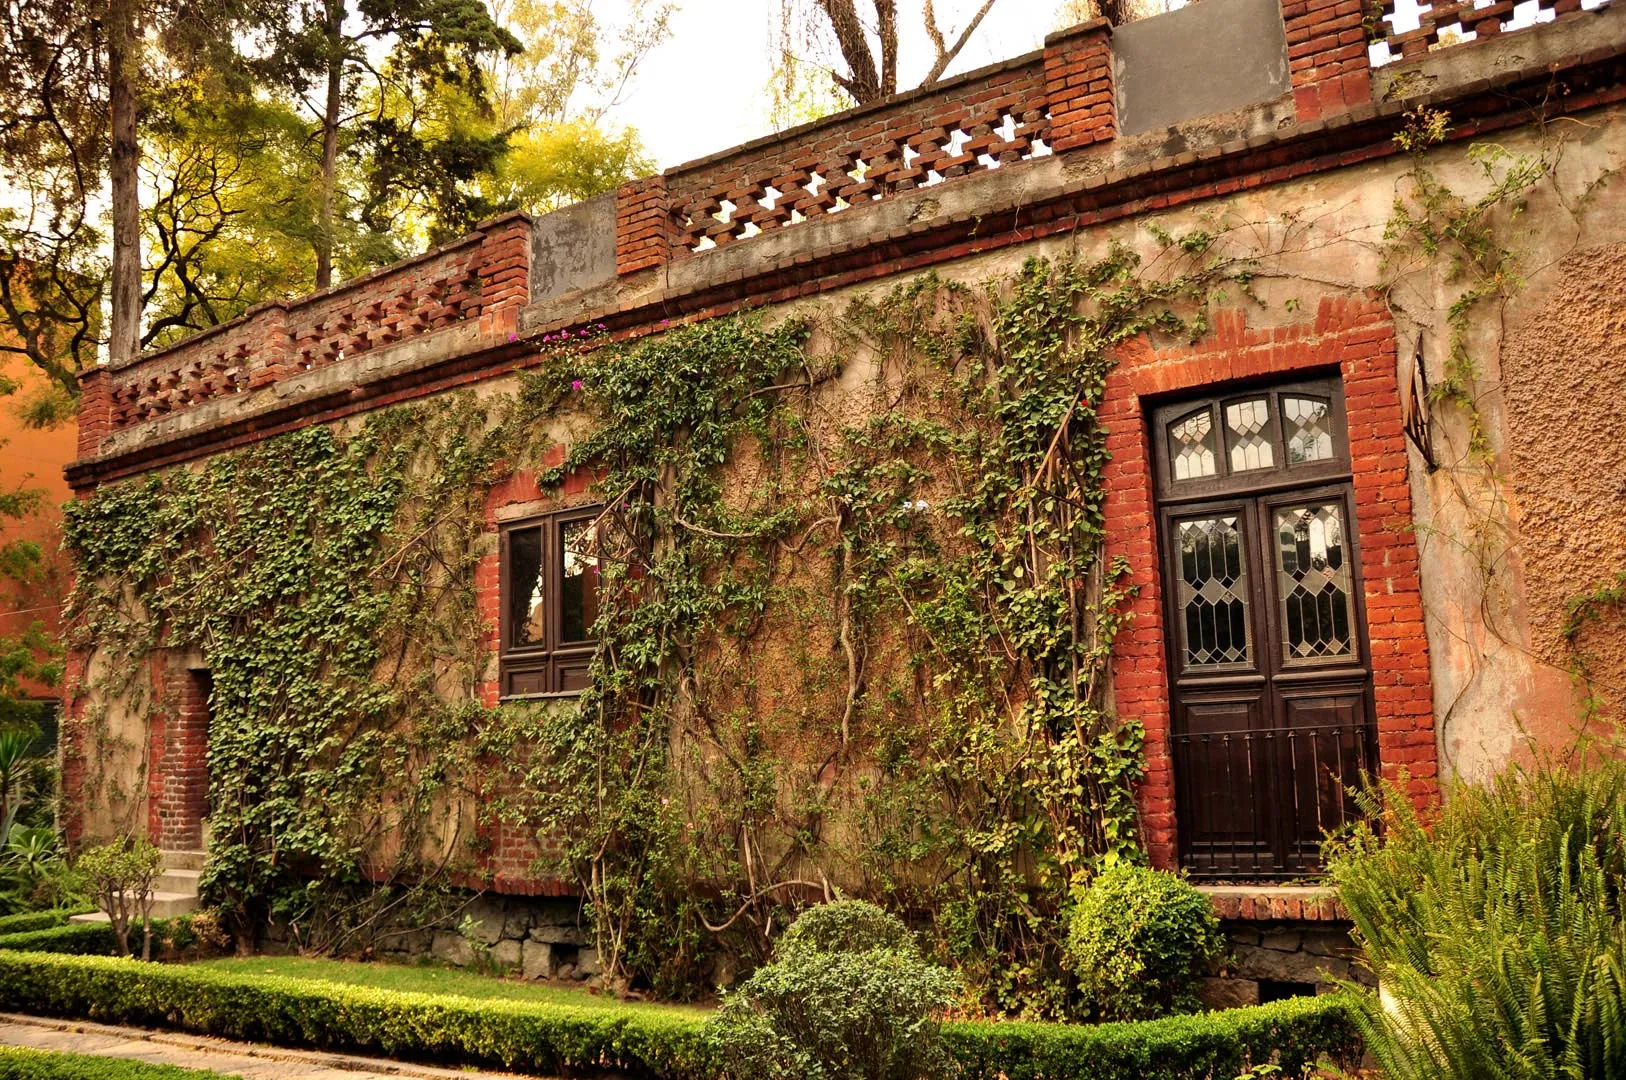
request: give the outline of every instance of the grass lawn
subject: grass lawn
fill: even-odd
[[[0,1046],[0,1080],[239,1080],[214,1071],[186,1069],[131,1060]]]
[[[192,966],[243,974],[262,974],[397,991],[449,995],[484,1000],[507,1000],[577,1007],[646,1010],[668,1014],[674,1012],[703,1015],[708,1011],[700,1007],[620,1001],[577,988],[523,982],[434,964],[347,961],[293,956],[262,956],[246,958],[229,958],[200,961]]]

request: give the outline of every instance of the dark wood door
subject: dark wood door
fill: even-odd
[[[1345,822],[1352,810],[1346,788],[1370,765],[1372,703],[1354,537],[1351,491],[1335,382],[1248,391],[1159,410],[1162,467],[1160,529],[1164,556],[1178,828],[1182,861],[1195,875],[1210,877],[1291,877],[1315,871],[1323,832]],[[1301,430],[1312,413],[1315,444],[1306,448]],[[1177,460],[1198,435],[1198,457]]]

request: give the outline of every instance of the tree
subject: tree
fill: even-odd
[[[781,62],[777,79],[783,97],[795,96],[789,88],[806,64],[823,67],[821,56],[832,37],[842,69],[829,68],[833,82],[859,106],[898,93],[899,27],[897,0],[781,0],[781,18],[776,37]],[[933,59],[919,87],[935,83],[962,50],[998,0],[983,0],[964,27],[951,40],[939,21],[933,0],[923,0],[920,18],[926,37],[933,49]]]
[[[269,55],[257,66],[270,82],[300,87],[300,102],[315,116],[320,145],[318,216],[315,234],[315,285],[319,290],[332,284],[337,235],[345,213],[354,208],[377,224],[381,210],[400,187],[425,183],[451,166],[461,179],[493,165],[505,144],[490,140],[426,139],[415,107],[392,115],[391,104],[415,105],[441,87],[461,87],[477,110],[489,110],[481,60],[490,55],[520,51],[520,42],[494,20],[481,0],[297,0],[291,5],[267,0],[258,21],[273,43]],[[346,206],[341,181],[341,155],[348,150],[360,157],[367,191],[356,206]],[[457,196],[465,189],[428,184],[434,201],[430,212],[454,219],[463,219],[469,209]]]

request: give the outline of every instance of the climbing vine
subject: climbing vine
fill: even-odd
[[[111,707],[163,713],[172,703],[153,695],[144,659],[194,655],[210,672],[210,857],[202,889],[228,912],[241,942],[250,943],[274,917],[309,949],[354,947],[414,903],[434,899],[425,889],[459,854],[430,829],[471,768],[469,747],[481,717],[471,698],[479,660],[471,576],[483,522],[481,496],[500,466],[521,444],[513,427],[465,394],[376,415],[349,436],[317,426],[188,468],[109,486],[67,508],[63,528],[80,575],[70,612],[75,641],[92,656],[97,750],[87,755],[87,769],[119,761],[104,713]],[[104,790],[103,778],[91,777],[85,791]]]
[[[1106,664],[1123,617],[1126,566],[1105,560],[1102,512],[1108,456],[1097,416],[1112,347],[1141,333],[1200,334],[1208,285],[1241,270],[1205,261],[1201,239],[1175,248],[1186,272],[1147,277],[1126,248],[1093,263],[1029,261],[1015,276],[978,289],[929,276],[815,321],[712,320],[641,345],[545,362],[521,393],[537,409],[585,412],[591,425],[543,485],[585,469],[607,504],[599,522],[601,648],[580,707],[537,711],[526,742],[540,747],[498,812],[568,842],[564,860],[587,896],[602,957],[610,970],[676,996],[707,989],[728,955],[759,953],[796,905],[840,892],[861,893],[923,916],[938,951],[970,974],[988,1009],[1037,1015],[1066,1014],[1072,998],[1059,962],[1056,915],[1074,888],[1107,862],[1141,858],[1132,788],[1142,773],[1141,727],[1105,707]]]
[[[1155,274],[1121,246],[1097,260],[1029,261],[1014,274],[976,287],[932,277],[771,325],[753,315],[713,319],[626,344],[548,343],[512,394],[459,395],[377,414],[350,430],[313,428],[141,481],[107,486],[69,512],[68,537],[81,571],[73,610],[80,646],[97,650],[96,701],[161,713],[163,700],[141,700],[141,661],[160,650],[196,652],[211,674],[211,858],[204,887],[247,935],[276,920],[312,950],[356,948],[434,898],[433,884],[476,874],[487,825],[531,830],[547,853],[535,869],[576,881],[609,976],[679,997],[709,990],[738,956],[750,962],[801,904],[839,894],[865,895],[915,915],[937,952],[969,974],[983,1010],[1038,1016],[1067,1015],[1076,1000],[1059,956],[1060,909],[1105,864],[1142,858],[1133,787],[1144,771],[1140,723],[1108,708],[1107,667],[1129,594],[1127,567],[1104,553],[1106,439],[1097,417],[1114,347],[1141,334],[1200,336],[1214,285],[1248,280],[1248,266],[1211,254],[1208,234],[1168,237]],[[569,436],[562,463],[536,471],[541,495],[585,475],[602,506],[591,541],[602,572],[591,686],[576,699],[482,707],[476,691],[489,674],[473,589],[490,486],[540,462],[548,431]]]

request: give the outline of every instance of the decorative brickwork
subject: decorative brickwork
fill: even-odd
[[[1378,722],[1378,755],[1383,774],[1394,780],[1403,767],[1410,777],[1408,791],[1421,807],[1436,799],[1437,760],[1429,669],[1396,369],[1396,348],[1392,325],[1381,301],[1330,297],[1321,301],[1314,321],[1281,328],[1248,328],[1242,311],[1220,312],[1210,335],[1196,345],[1157,350],[1143,342],[1125,350],[1109,380],[1101,414],[1114,464],[1106,507],[1109,555],[1127,557],[1137,594],[1130,606],[1133,622],[1119,637],[1112,666],[1117,712],[1142,719],[1147,733],[1147,777],[1139,793],[1145,837],[1154,866],[1173,867],[1176,862],[1175,790],[1170,749],[1170,709],[1152,471],[1144,399],[1243,379],[1331,371],[1342,374],[1354,477],[1355,505]]]
[[[666,174],[679,254],[702,251],[886,197],[1051,152],[1045,59],[1038,54],[837,116]]]
[[[1386,55],[1378,61],[1419,58],[1432,50],[1496,36],[1511,28],[1516,8],[1527,7],[1523,0],[1494,0],[1486,5],[1470,0],[1452,2],[1422,2],[1416,27],[1403,31],[1396,31],[1396,0],[1384,0],[1380,41]],[[1535,12],[1525,12],[1530,17],[1550,11],[1556,19],[1576,15],[1584,11],[1582,0],[1535,0]]]
[[[664,176],[654,176],[624,184],[618,189],[616,197],[616,271],[619,276],[666,263],[669,258],[670,244],[666,181]]]
[[[262,304],[238,319],[201,332],[172,347],[151,353],[126,368],[109,371],[110,426],[116,428],[161,416],[222,396],[260,389],[280,379],[326,365],[343,358],[504,310],[521,308],[529,296],[530,218],[517,213],[485,223],[476,233],[422,255],[295,301]],[[81,431],[82,455],[93,454],[100,441],[94,426],[89,434]]]
[[[1054,151],[1063,152],[1116,137],[1116,106],[1112,69],[1113,61],[1110,47],[1111,27],[1107,20],[1100,18],[1048,36],[1044,50],[1045,88],[1051,120],[1051,141]]]
[[[207,757],[209,680],[206,672],[192,670],[160,659],[154,662],[153,676],[161,707],[154,712],[148,734],[148,837],[164,850],[199,850],[203,843],[203,822],[207,814]]]
[[[1262,886],[1231,885],[1227,886],[1199,886],[1199,890],[1210,897],[1216,913],[1221,919],[1233,921],[1348,921],[1347,913],[1331,889],[1299,886]]]
[[[1371,102],[1371,86],[1367,34],[1363,24],[1364,0],[1284,0],[1283,7],[1290,75],[1298,118],[1303,121],[1334,115]]]

